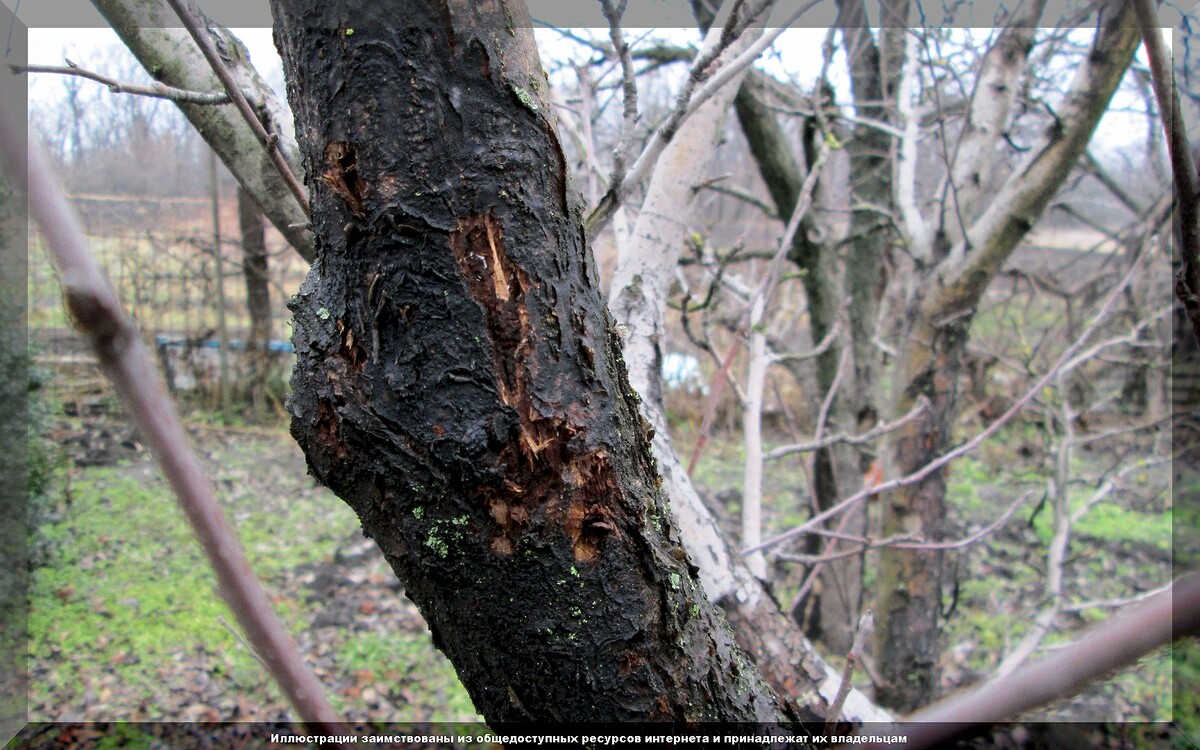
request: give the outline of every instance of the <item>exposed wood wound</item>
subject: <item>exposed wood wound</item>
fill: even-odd
[[[488,486],[476,488],[497,528],[490,545],[493,552],[508,556],[531,522],[560,524],[570,539],[574,558],[581,562],[594,562],[600,557],[604,538],[621,534],[610,509],[620,489],[607,453],[601,448],[585,448],[582,427],[571,423],[564,414],[545,414],[533,398],[531,382],[534,376],[533,342],[539,339],[533,330],[525,296],[531,282],[508,254],[501,222],[491,213],[465,217],[450,234],[450,245],[471,295],[484,313],[498,393],[503,403],[517,412],[517,428],[499,455],[503,479],[499,487]]]

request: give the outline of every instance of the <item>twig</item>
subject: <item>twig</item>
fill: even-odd
[[[614,185],[624,181],[627,161],[632,145],[634,128],[638,117],[638,93],[634,68],[630,54],[630,48],[623,35],[621,24],[622,17],[626,9],[628,0],[621,0],[615,8],[610,0],[601,0],[602,11],[609,25],[610,38],[622,70],[623,104],[623,118],[618,142],[613,155],[613,169],[609,184]]]
[[[866,638],[874,629],[873,611],[868,607],[863,613],[859,620],[850,651],[846,654],[846,661],[838,691],[834,700],[830,705],[826,718],[825,730],[828,734],[838,722],[842,708],[850,691],[853,673],[861,655]]]
[[[760,211],[769,219],[781,219],[775,208],[750,192],[734,186],[721,184],[724,180],[728,179],[727,175],[705,181],[694,188],[694,192],[706,190],[729,196],[752,206]],[[770,257],[774,250],[766,251],[765,257]],[[681,265],[688,264],[685,260]]]
[[[307,216],[312,215],[307,193],[291,170],[278,146],[277,138],[268,133],[221,59],[208,37],[199,27],[198,22],[181,0],[166,0],[190,34],[234,104],[267,152],[272,162]]]
[[[14,74],[33,73],[47,73],[76,76],[95,81],[105,85],[114,93],[120,93],[164,99],[180,103],[203,105],[217,105],[230,103],[230,99],[227,93],[211,93],[191,91],[168,86],[160,82],[155,82],[147,86],[120,81],[82,68],[67,58],[65,66],[33,65],[9,65],[10,69]]]
[[[1193,573],[1175,581],[1170,590],[1154,596],[1132,611],[1113,617],[1094,628],[1077,642],[1033,664],[1027,665],[1005,678],[957,695],[913,716],[898,729],[907,736],[907,750],[952,746],[954,740],[977,731],[980,727],[1015,718],[1028,711],[1074,693],[1087,684],[1103,677],[1177,638],[1200,633],[1200,574]],[[884,748],[888,745],[866,744],[871,748]]]
[[[1026,406],[1057,374],[1064,365],[1074,358],[1108,316],[1125,287],[1130,283],[1140,268],[1147,254],[1144,250],[1131,265],[1124,277],[1110,292],[1107,298],[1089,325],[1039,380],[1005,412],[973,438],[946,453],[906,476],[884,482],[874,487],[866,487],[809,519],[806,523],[771,538],[754,547],[741,550],[744,555],[772,547],[811,531],[833,515],[845,512],[867,497],[919,482],[956,459],[973,451],[994,434]]]
[[[1118,609],[1142,602],[1152,597],[1169,590],[1172,584],[1168,584],[1131,597],[1102,600],[1095,600],[1065,605],[1061,608],[1064,613],[1076,613],[1091,609]]]
[[[851,514],[844,514],[839,520],[836,531],[830,531],[819,527],[819,534],[829,536],[835,539],[827,547],[823,555],[815,556],[804,564],[812,565],[802,585],[794,597],[788,611],[795,612],[800,605],[806,598],[821,572],[825,563],[849,557],[857,556],[863,554],[863,548],[859,548],[837,552],[838,538],[846,538],[850,536],[842,533],[851,518]]]
[[[891,422],[880,424],[865,432],[855,435],[837,434],[807,442],[781,446],[769,452],[765,458],[769,460],[777,460],[796,453],[811,452],[837,444],[860,445],[871,442],[902,427],[920,416],[929,406],[928,398],[920,395],[910,412]]]
[[[1012,516],[1035,492],[1028,491],[1013,503],[993,522],[973,533],[959,540],[950,542],[898,541],[890,546],[903,549],[936,550],[954,550],[969,546],[978,542],[1004,525]]]
[[[76,325],[89,340],[103,370],[118,393],[176,495],[216,574],[219,595],[227,602],[256,651],[263,657],[271,674],[304,721],[315,730],[330,731],[338,719],[325,698],[321,686],[279,620],[264,589],[252,571],[241,546],[222,511],[210,481],[189,445],[181,422],[134,323],[123,310],[115,292],[91,254],[76,217],[54,180],[41,150],[31,141],[28,152],[8,116],[0,116],[0,159],[19,190],[27,193],[29,209],[60,269],[65,302]]]
[[[266,664],[254,648],[235,627],[232,626],[223,616],[218,614],[216,618],[219,624],[227,630],[248,652],[262,667],[267,668]]]
[[[729,34],[723,34],[721,43],[708,53],[698,56],[691,67],[688,80],[677,101],[676,107],[663,125],[655,131],[621,183],[614,183],[599,204],[586,219],[585,228],[589,237],[595,237],[611,218],[616,209],[623,201],[630,186],[647,175],[684,120],[693,113],[733,78],[749,67],[776,38],[822,0],[810,0],[778,27],[763,35],[737,57],[721,67],[716,73],[706,78],[706,69],[734,40]],[[696,90],[696,84],[703,80],[704,84]],[[734,36],[742,31],[738,28]]]
[[[926,542],[910,532],[878,540],[847,534],[818,527],[808,532],[816,536],[827,537],[839,542],[847,542],[858,546],[856,549],[833,551],[833,546],[825,553],[818,555],[783,553],[776,555],[776,559],[783,561],[811,565],[834,561],[859,554],[865,549],[884,548],[931,550],[955,550],[974,544],[1004,525],[1013,515],[1032,495],[1032,491],[1024,494],[1013,503],[993,522],[964,538],[950,542]]]
[[[777,354],[772,357],[773,363],[778,363],[792,361],[804,361],[818,357],[830,348],[835,340],[839,337],[844,321],[844,311],[849,299],[844,301],[843,306],[832,325],[822,340],[813,348],[804,352],[790,352]]]
[[[846,372],[850,364],[852,348],[851,343],[848,339],[843,343],[842,352],[834,377],[823,399],[819,409],[813,436],[813,442],[819,443],[823,440],[829,414]]]

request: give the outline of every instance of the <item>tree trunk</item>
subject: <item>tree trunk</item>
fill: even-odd
[[[311,192],[318,257],[295,303],[293,430],[315,475],[352,506],[405,585],[487,721],[709,720],[765,722],[785,718],[761,677],[734,643],[717,610],[707,600],[673,528],[584,236],[524,8],[514,3],[296,2],[271,2]]]
[[[689,227],[697,186],[704,180],[733,97],[741,79],[741,75],[717,92],[682,123],[658,160],[646,192],[646,197],[627,242],[621,246],[609,293],[609,306],[614,317],[630,329],[625,355],[633,385],[657,415],[663,414],[662,363],[666,341],[665,315],[668,292]],[[748,28],[721,55],[717,64],[725,64],[746,50],[763,31],[759,28]],[[721,41],[723,29],[707,32],[701,54],[708,52]],[[655,429],[666,430],[665,420]]]
[[[907,328],[893,377],[892,414],[905,414],[922,395],[930,400],[929,408],[895,434],[890,463],[896,476],[908,475],[946,452],[954,442],[953,429],[959,413],[959,380],[975,307],[1003,263],[1040,216],[1084,150],[1132,58],[1139,37],[1128,3],[1106,5],[1102,25],[1056,116],[1056,124],[1043,147],[1029,155],[964,232],[964,236],[930,272],[906,316]],[[934,550],[884,548],[880,554],[876,608],[876,660],[883,683],[876,695],[882,704],[907,712],[926,704],[936,695],[939,682],[942,552]],[[882,504],[882,535],[916,534],[928,542],[941,542],[945,519],[946,470],[940,470],[918,482],[887,493]],[[997,86],[975,91],[970,107],[987,107],[991,100],[1006,93]],[[988,54],[1007,55],[1006,47],[999,44]]]
[[[723,607],[738,642],[793,714],[807,721],[824,721],[839,678],[785,615],[750,570],[745,559],[728,548],[708,508],[704,506],[671,444],[662,405],[661,368],[665,331],[666,294],[682,249],[695,188],[706,177],[714,143],[720,134],[737,84],[736,79],[687,119],[660,156],[635,228],[627,240],[619,242],[619,258],[610,294],[610,309],[631,328],[624,345],[630,380],[642,398],[642,412],[655,432],[652,447],[681,537],[709,599]],[[854,689],[841,714],[848,721],[887,721],[891,718]],[[733,43],[723,59],[730,59],[754,41],[753,29]],[[708,44],[716,44],[718,33],[709,31]]]
[[[253,348],[260,348],[271,340],[271,313],[269,283],[269,265],[262,214],[252,197],[243,187],[237,191],[240,228],[243,252],[243,273],[246,287],[248,312],[250,321],[248,345]]]
[[[242,240],[243,258],[242,268],[246,288],[247,304],[250,326],[246,347],[250,370],[248,386],[250,402],[254,411],[260,414],[264,411],[271,357],[269,346],[272,334],[268,259],[262,213],[248,191],[240,186],[237,192],[240,231]]]

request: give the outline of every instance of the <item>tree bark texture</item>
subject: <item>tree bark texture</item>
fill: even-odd
[[[734,643],[719,612],[708,602],[673,527],[599,286],[545,92],[546,84],[523,7],[510,2],[274,2],[272,6],[312,200],[318,257],[295,303],[293,433],[304,449],[312,472],[353,507],[421,610],[439,647],[449,656],[477,707],[489,722],[652,720],[779,721],[783,716],[762,678]]]

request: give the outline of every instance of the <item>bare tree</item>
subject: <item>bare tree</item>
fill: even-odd
[[[322,8],[277,5],[277,33],[288,67],[314,206],[313,226],[320,258],[295,305],[299,358],[294,428],[315,473],[350,502],[382,547],[488,718],[732,718],[757,721],[812,717],[820,699],[792,707],[774,679],[774,695],[741,656],[705,593],[704,572],[690,566],[653,471],[649,434],[621,368],[618,334],[603,308],[531,39],[519,26],[520,8],[502,3],[504,16],[450,4],[450,26],[421,9],[357,6],[353,22],[332,23]],[[914,476],[948,450],[959,403],[957,382],[973,311],[1001,264],[1053,195],[1083,148],[1133,52],[1121,15],[1105,23],[1048,140],[987,204],[972,189],[996,145],[1014,67],[997,85],[978,83],[956,157],[946,163],[955,210],[924,217],[903,177],[895,185],[868,132],[896,139],[916,117],[895,101],[913,48],[897,24],[882,33],[883,47],[858,80],[880,88],[878,117],[859,111],[861,167],[878,178],[855,192],[861,200],[882,183],[878,202],[863,201],[855,208],[854,267],[841,271],[841,283],[865,301],[849,340],[859,384],[875,378],[874,295],[883,238],[906,241],[926,272],[909,307],[894,406],[898,434],[890,471]],[[880,645],[894,702],[915,705],[929,697],[936,634],[943,481],[937,466],[913,481],[886,485],[884,529],[914,525],[933,546],[886,545],[881,570],[913,578],[885,581]],[[845,4],[843,26],[854,69],[875,43],[852,22],[854,6]],[[987,58],[1011,63],[1023,37],[1004,33]],[[410,78],[383,88],[378,73],[398,61]],[[498,622],[512,636],[505,653],[493,641]],[[399,35],[396,12],[425,33]],[[765,672],[779,643],[754,653]],[[861,444],[843,432],[818,446]],[[745,635],[736,605],[728,610],[741,641]],[[602,691],[577,689],[582,674]],[[366,116],[364,112],[405,113],[405,118]],[[825,507],[818,522],[849,505]],[[903,686],[896,671],[918,678]]]

